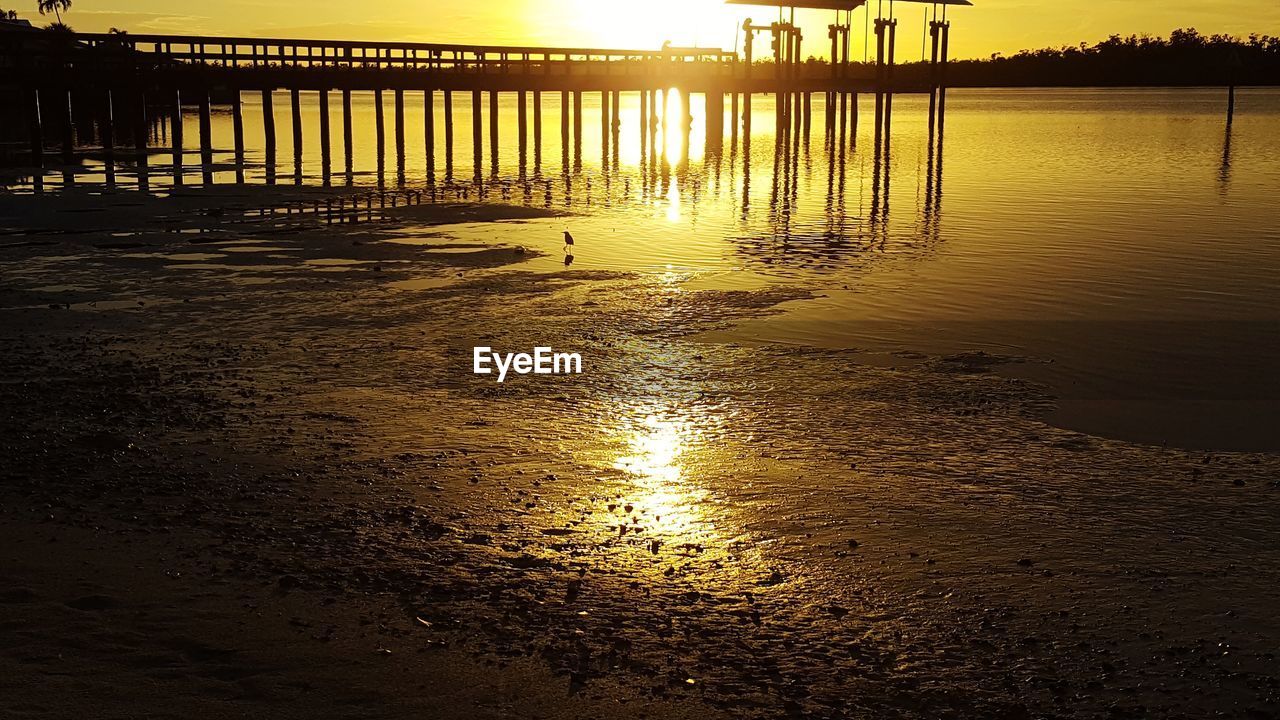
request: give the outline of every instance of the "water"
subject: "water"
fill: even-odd
[[[1058,424],[1145,442],[1231,449],[1276,449],[1280,386],[1276,380],[1280,247],[1274,199],[1280,187],[1280,89],[1241,90],[1234,126],[1226,127],[1224,89],[961,90],[949,91],[942,140],[929,137],[927,96],[896,97],[886,154],[877,158],[871,97],[862,97],[857,132],[829,144],[822,98],[815,100],[810,131],[778,141],[773,98],[755,98],[749,143],[733,142],[727,127],[721,151],[708,146],[701,97],[693,97],[690,137],[654,135],[662,156],[642,155],[638,95],[624,93],[616,151],[602,148],[599,94],[585,96],[581,148],[561,144],[559,93],[543,93],[541,148],[531,140],[521,152],[515,93],[501,96],[498,154],[491,155],[487,97],[482,103],[481,164],[475,165],[470,93],[454,93],[454,152],[446,158],[443,97],[435,94],[435,157],[428,164],[420,93],[407,94],[403,182],[416,188],[432,183],[447,199],[482,197],[567,211],[570,216],[519,223],[458,225],[445,230],[460,241],[506,241],[548,251],[528,265],[549,270],[564,267],[559,232],[569,228],[578,240],[572,267],[661,273],[684,288],[794,286],[812,290],[816,298],[787,304],[785,313],[745,323],[707,339],[861,348],[890,355],[880,362],[907,362],[904,351],[943,352],[978,350],[1030,360],[1001,370],[1048,382],[1059,397]],[[355,93],[352,173],[344,171],[340,96],[331,94],[333,162],[329,175],[321,166],[317,96],[304,93],[302,162],[294,164],[287,93],[274,98],[278,141],[275,167],[265,164],[260,98],[246,93],[247,182],[393,186],[401,182],[395,147],[392,95],[384,94],[387,141],[378,159],[372,94]],[[215,184],[234,182],[231,117],[225,110],[214,115]],[[148,189],[163,192],[173,183],[165,152],[152,157]],[[185,119],[188,164],[197,161],[198,119],[189,111]],[[106,175],[90,161],[69,178],[76,183],[103,182]],[[136,173],[121,167],[113,181],[125,189],[138,183]],[[42,179],[46,191],[68,181],[60,171]],[[200,167],[187,166],[184,184],[202,183]],[[679,103],[674,93],[666,100],[674,130]]]

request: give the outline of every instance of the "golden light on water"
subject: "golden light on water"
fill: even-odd
[[[624,472],[634,484],[635,492],[629,499],[645,514],[647,524],[658,533],[689,533],[694,526],[705,521],[702,510],[705,493],[687,477],[690,455],[698,439],[698,433],[689,422],[655,411],[642,414],[642,419],[626,424],[622,430],[626,443],[625,453],[614,461],[613,467]]]
[[[661,142],[668,162],[673,165],[678,165],[685,157],[686,148],[684,146],[680,125],[688,120],[682,116],[681,99],[681,92],[673,88],[663,92],[664,105],[663,109],[665,120],[662,125],[665,132]]]

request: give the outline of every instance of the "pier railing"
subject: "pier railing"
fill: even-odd
[[[656,50],[514,46],[456,45],[432,43],[372,42],[231,37],[78,33],[59,36],[42,33],[0,33],[0,52],[20,67],[38,70],[51,62],[63,64],[89,60],[157,67],[193,66],[201,68],[279,70],[375,70],[477,75],[621,75],[695,71],[701,75],[732,77],[740,64],[736,53],[712,48],[665,48]]]

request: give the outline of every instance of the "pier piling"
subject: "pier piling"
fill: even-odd
[[[326,186],[330,183],[331,161],[330,120],[329,107],[329,91],[325,89],[320,89],[318,98],[319,112],[321,160],[321,166],[323,182]]]
[[[232,94],[233,137],[234,149],[234,161],[236,165],[237,181],[243,183],[244,179],[245,147],[241,92],[235,89]]]
[[[428,181],[434,181],[435,130],[434,125],[434,91],[426,90],[423,95],[424,99],[424,142]]]
[[[397,180],[400,185],[404,184],[406,167],[405,140],[404,93],[402,89],[397,88],[394,92],[394,112],[397,167]]]
[[[354,162],[353,153],[353,121],[352,114],[351,93],[350,89],[342,89],[343,131],[344,169],[348,184],[352,179]]]
[[[212,137],[210,100],[208,90],[203,88],[199,94],[199,118],[200,146],[203,182],[207,185],[213,184],[212,163]]]

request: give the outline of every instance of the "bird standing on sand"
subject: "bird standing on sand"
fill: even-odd
[[[575,244],[574,239],[570,233],[567,230],[563,232],[566,245],[565,248],[565,258],[564,262],[565,266],[569,266],[574,261],[573,250]]]
[[[574,238],[567,230],[563,232],[565,243],[567,247],[571,247],[575,245]]]

